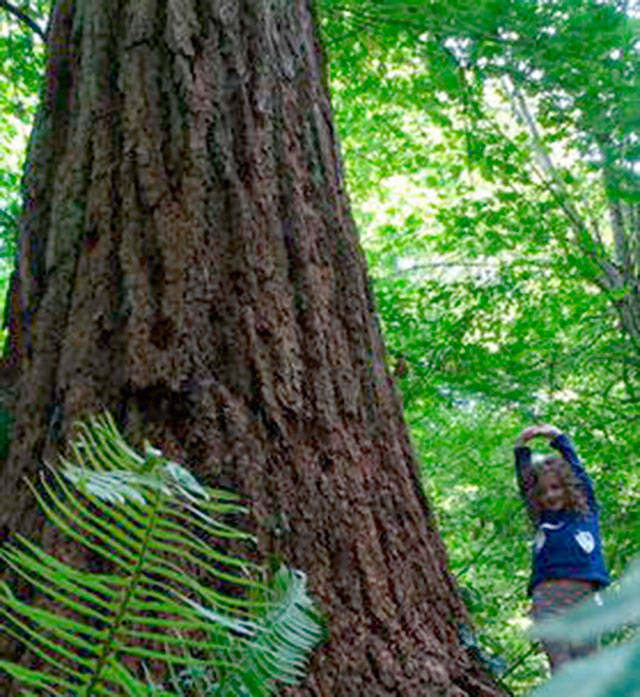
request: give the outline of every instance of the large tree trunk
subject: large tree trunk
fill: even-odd
[[[305,572],[330,621],[330,642],[316,654],[306,685],[289,694],[334,697],[353,695],[496,695],[500,692],[459,645],[457,624],[468,619],[447,569],[443,545],[423,495],[372,310],[363,261],[344,191],[309,0],[59,0],[52,20],[46,89],[29,151],[18,267],[13,283],[10,358],[18,375],[14,441],[2,472],[3,492],[0,523],[35,535],[38,525],[34,504],[20,478],[34,473],[42,458],[51,458],[80,416],[109,407],[135,441],[143,435],[209,482],[237,488],[252,500],[261,553],[275,554]]]

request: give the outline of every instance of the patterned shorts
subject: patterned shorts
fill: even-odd
[[[593,583],[581,580],[562,579],[561,581],[553,580],[544,581],[536,585],[533,591],[533,599],[532,616],[537,621],[541,621],[561,614],[588,597],[594,592],[595,588]],[[564,662],[588,655],[597,649],[597,642],[574,644],[558,641],[545,641],[541,642],[549,658],[553,673]]]

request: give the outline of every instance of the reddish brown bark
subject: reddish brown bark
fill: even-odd
[[[51,50],[45,95],[28,155],[25,210],[11,316],[11,359],[19,375],[15,433],[10,456],[1,473],[5,493],[0,520],[10,530],[36,531],[34,506],[19,478],[34,471],[42,457],[52,457],[77,417],[108,407],[135,441],[145,436],[192,467],[206,482],[235,487],[252,499],[261,553],[278,555],[305,572],[330,621],[331,641],[316,654],[307,684],[288,694],[339,697],[351,695],[499,695],[499,691],[458,644],[457,623],[468,618],[446,568],[445,551],[423,494],[373,314],[363,260],[345,196],[312,15],[307,0],[75,0],[59,0],[51,27]]]

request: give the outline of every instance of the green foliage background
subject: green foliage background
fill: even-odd
[[[607,561],[617,579],[636,553],[640,530],[640,401],[640,328],[627,311],[640,308],[640,98],[640,8],[637,2],[581,0],[486,0],[474,3],[414,0],[317,0],[317,10],[328,59],[328,74],[348,185],[385,334],[390,369],[394,372],[428,491],[445,538],[452,568],[474,616],[475,628],[462,639],[479,652],[513,694],[523,694],[547,675],[544,659],[527,638],[528,525],[516,493],[512,469],[512,442],[519,429],[535,421],[549,421],[569,431],[594,480],[601,505]],[[43,50],[32,33],[0,10],[0,219],[6,253],[13,253],[20,163],[14,156],[39,88]],[[47,2],[25,1],[21,4],[44,27]]]
[[[30,130],[37,99],[41,86],[45,55],[44,42],[32,29],[14,15],[0,7],[0,297],[5,298],[15,252],[15,244],[20,203],[20,183],[26,152],[25,143]],[[44,32],[52,0],[30,0],[12,4],[29,15]]]

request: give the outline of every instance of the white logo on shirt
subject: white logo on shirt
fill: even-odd
[[[564,523],[553,524],[551,523],[542,523],[539,527],[534,541],[536,553],[540,551],[544,545],[546,541],[546,536],[544,530],[556,530],[561,529],[564,525]]]
[[[594,550],[595,546],[595,541],[593,536],[590,532],[586,531],[580,531],[575,535],[575,539],[579,545],[586,554],[590,554]]]

